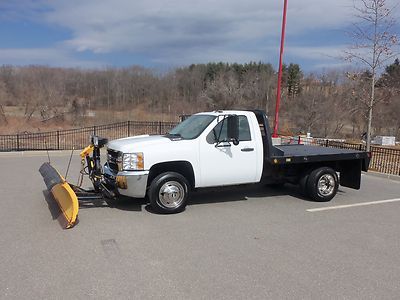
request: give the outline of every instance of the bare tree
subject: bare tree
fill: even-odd
[[[370,87],[369,98],[366,102],[367,110],[367,150],[370,151],[373,110],[376,103],[376,94],[375,92],[378,70],[383,67],[385,62],[397,55],[393,52],[398,45],[397,36],[391,32],[395,24],[395,19],[392,17],[393,9],[388,7],[387,1],[383,0],[359,0],[354,6],[356,13],[357,22],[353,24],[353,29],[350,34],[353,40],[353,45],[349,49],[345,51],[346,59],[353,61],[357,61],[367,68],[370,74]]]
[[[2,81],[0,81],[0,124],[4,123],[7,125],[8,123],[6,115],[3,108],[3,104],[6,102],[7,94],[6,86],[4,82]]]

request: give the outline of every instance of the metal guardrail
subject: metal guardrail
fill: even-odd
[[[98,135],[110,139],[114,139],[131,136],[145,134],[164,134],[178,124],[174,122],[157,122],[127,121],[112,124],[87,127],[75,129],[62,130],[47,132],[31,133],[27,133],[8,135],[0,135],[0,151],[16,151],[39,150],[68,150],[73,148],[80,149],[86,146],[91,135]]]

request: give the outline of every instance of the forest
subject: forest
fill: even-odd
[[[58,68],[43,66],[0,66],[0,134],[24,132],[31,132],[67,128],[129,120],[177,121],[180,115],[195,113],[201,111],[225,109],[264,109],[273,122],[277,89],[277,72],[270,63],[253,62],[242,64],[230,64],[222,63],[195,64],[163,72],[138,66],[119,68],[112,67],[101,69]],[[284,66],[281,92],[282,98],[280,114],[280,133],[285,134],[303,134],[309,132],[316,137],[343,138],[359,140],[366,129],[369,88],[371,84],[371,74],[367,71],[356,71],[332,70],[319,73],[305,73],[298,64],[291,63]],[[376,98],[372,125],[374,135],[394,135],[400,138],[400,63],[398,59],[386,66],[376,82]]]

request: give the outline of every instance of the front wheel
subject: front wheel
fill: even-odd
[[[150,186],[148,195],[149,197],[150,203],[153,209],[160,213],[172,214],[173,213],[178,213],[184,210],[186,206],[190,191],[188,182],[185,177],[184,177],[178,173],[172,172],[165,172],[156,177],[152,182]]]
[[[307,182],[307,190],[308,194],[312,200],[320,202],[326,202],[331,200],[336,194],[338,189],[339,183],[337,173],[332,169],[328,167],[322,167],[312,171],[308,177]]]

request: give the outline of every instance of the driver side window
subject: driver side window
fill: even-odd
[[[206,139],[209,144],[213,144],[217,142],[219,136],[219,140],[222,141],[227,140],[227,123],[228,123],[225,119],[225,123],[224,121],[219,122],[211,131],[207,136]],[[246,116],[239,116],[239,141],[251,141],[251,135],[248,121]]]

